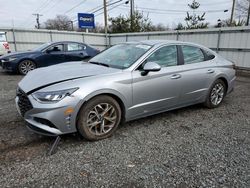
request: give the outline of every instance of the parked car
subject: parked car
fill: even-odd
[[[6,33],[4,32],[0,32],[0,56],[4,55],[8,53],[10,53],[10,48],[6,38]]]
[[[5,70],[11,71],[25,75],[30,71],[36,68],[40,67],[44,67],[70,61],[76,61],[85,60],[89,58],[94,56],[99,53],[99,50],[93,48],[86,44],[77,42],[63,41],[65,42],[60,42],[46,43],[31,51],[13,53],[0,57],[1,66]]]
[[[175,41],[144,41],[142,42],[133,42],[115,45],[91,59],[86,63],[68,63],[39,69],[32,71],[24,77],[18,85],[16,100],[17,108],[20,113],[28,124],[29,128],[36,132],[46,135],[59,135],[68,133],[72,133],[77,131],[88,140],[97,140],[106,138],[112,135],[120,123],[178,108],[199,103],[203,103],[209,108],[214,108],[219,106],[222,102],[225,96],[233,90],[235,78],[234,64],[220,56],[206,47],[195,44]]]

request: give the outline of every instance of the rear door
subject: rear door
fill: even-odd
[[[155,51],[152,55],[148,57],[142,65],[136,70],[132,72],[133,82],[133,105],[130,109],[131,116],[137,116],[151,114],[155,112],[161,111],[178,105],[178,102],[180,91],[181,76],[178,69],[178,60],[177,49],[175,45],[165,46]],[[142,75],[141,72],[143,65],[147,62],[155,62],[162,67],[160,71],[156,72],[150,72],[146,75]]]
[[[67,43],[66,46],[65,57],[67,61],[80,61],[86,58],[87,58],[88,55],[86,51],[86,46],[82,44],[78,43]]]
[[[184,64],[180,66],[182,73],[181,99],[181,103],[183,104],[187,104],[195,102],[201,100],[203,100],[206,96],[210,86],[213,81],[215,73],[215,63],[212,58],[208,59],[208,56],[206,56],[205,51],[198,47],[190,45],[182,45],[178,47],[181,48],[184,62]]]

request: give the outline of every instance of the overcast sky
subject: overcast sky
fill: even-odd
[[[97,7],[102,7],[103,0],[0,0],[0,27],[13,27],[11,26],[26,28],[34,28],[35,24],[35,16],[31,15],[34,13],[38,13],[44,15],[40,18],[41,23],[45,21],[49,18],[54,18],[58,14],[64,14],[70,17],[70,19],[75,20],[78,13],[86,13]],[[184,18],[186,15],[185,11],[190,11],[187,4],[192,2],[192,0],[135,0],[135,5],[139,10],[143,10],[144,14],[149,16],[153,23],[157,24],[160,23],[171,27],[180,22],[185,23]],[[230,17],[231,8],[232,4],[232,0],[197,0],[201,5],[198,11],[205,11],[206,13],[205,20],[211,24],[216,24],[218,19],[226,19]],[[111,18],[120,15],[118,14],[128,15],[130,10],[128,5],[123,4],[113,9],[111,5],[109,8],[108,14]],[[103,24],[103,17],[102,10],[96,13],[96,22]],[[222,11],[226,9],[230,10],[227,13]],[[106,0],[113,2],[118,0]],[[117,2],[116,6],[122,4]],[[123,0],[124,3],[126,0]]]

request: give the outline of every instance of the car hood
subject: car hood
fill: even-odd
[[[64,63],[57,65],[41,68],[36,69],[28,73],[19,83],[19,87],[26,93],[30,93],[34,91],[42,88],[48,86],[62,82],[71,80],[76,79],[80,79],[85,77],[96,76],[94,75],[108,74],[118,72],[122,72],[122,70],[93,64],[87,63],[80,61],[81,62],[76,62]]]
[[[27,56],[38,52],[36,51],[26,51],[24,52],[15,52],[9,53],[0,57],[0,59],[3,59],[11,57],[15,57],[18,56],[16,57],[23,56]]]

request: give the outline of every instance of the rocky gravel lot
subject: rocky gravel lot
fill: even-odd
[[[71,134],[63,137],[55,154],[51,156],[45,155],[54,139],[47,137],[43,137],[28,131],[23,120],[16,112],[14,101],[16,84],[23,77],[16,75],[8,74],[0,71],[0,187],[110,187],[190,187],[250,187],[250,77],[238,77],[236,82],[235,91],[226,97],[224,103],[217,109],[207,109],[201,105],[197,105],[165,113],[127,123],[119,128],[112,138],[96,142],[89,142]]]

